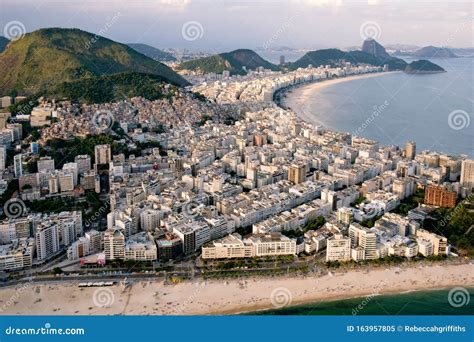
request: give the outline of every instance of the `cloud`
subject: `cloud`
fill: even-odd
[[[291,2],[296,4],[298,5],[315,6],[319,7],[328,6],[340,7],[343,3],[343,0],[293,0]]]
[[[161,5],[169,7],[167,9],[183,10],[184,9],[189,5],[191,4],[191,0],[160,0],[157,2]]]

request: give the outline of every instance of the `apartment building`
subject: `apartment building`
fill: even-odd
[[[351,239],[340,234],[336,234],[327,240],[326,255],[326,261],[347,261],[351,260]]]

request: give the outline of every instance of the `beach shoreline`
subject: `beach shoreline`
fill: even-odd
[[[232,315],[299,305],[366,297],[370,296],[399,294],[409,291],[421,291],[445,289],[460,286],[468,288],[474,286],[474,264],[470,262],[461,264],[440,264],[381,267],[369,270],[365,268],[347,271],[333,271],[323,276],[267,278],[252,278],[229,280],[209,280],[197,279],[180,283],[176,285],[165,285],[162,280],[137,281],[131,286],[116,285],[111,287],[93,288],[78,288],[78,282],[64,283],[33,283],[0,289],[0,315]]]
[[[393,71],[389,72],[380,72],[358,75],[354,75],[345,77],[302,84],[288,89],[282,93],[282,97],[280,101],[280,105],[282,108],[291,110],[297,114],[299,118],[309,123],[320,125],[323,123],[318,122],[314,112],[313,114],[308,107],[309,99],[317,94],[317,92],[325,88],[339,84],[349,82],[366,79],[370,79],[394,74],[395,73],[399,73],[402,71]]]

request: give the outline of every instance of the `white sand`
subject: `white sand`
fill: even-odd
[[[119,285],[106,288],[78,288],[77,283],[31,284],[18,294],[15,288],[0,288],[0,314],[19,315],[114,315],[118,314],[135,315],[178,315],[201,314],[225,314],[275,308],[279,304],[291,305],[365,296],[376,294],[402,293],[406,291],[448,288],[457,286],[474,287],[474,264],[448,265],[436,265],[407,267],[379,268],[374,270],[352,271],[345,273],[334,273],[320,277],[269,278],[250,278],[245,280],[211,281],[198,280],[174,285],[164,285],[162,281],[141,281],[126,289]],[[108,303],[104,308],[95,304]],[[272,291],[275,291],[272,302]]]
[[[326,80],[305,85],[293,88],[288,92],[286,93],[286,97],[283,98],[282,103],[285,107],[289,108],[295,112],[302,119],[310,123],[319,125],[323,123],[317,121],[317,115],[310,110],[310,99],[315,97],[318,91],[324,88],[342,83],[358,80],[379,77],[392,74],[395,72],[381,72],[379,73],[374,73],[344,77],[342,78]]]

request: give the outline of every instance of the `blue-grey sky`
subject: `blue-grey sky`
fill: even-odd
[[[200,49],[222,51],[243,47],[247,48],[288,46],[297,48],[340,47],[360,45],[363,37],[373,36],[383,44],[401,43],[405,44],[465,47],[474,47],[473,14],[473,2],[469,0],[451,1],[404,0],[393,1],[389,0],[266,0],[253,1],[245,0],[47,0],[0,0],[0,35],[7,35],[15,24],[28,32],[45,27],[73,27],[96,33],[121,42],[139,42],[161,47]]]

